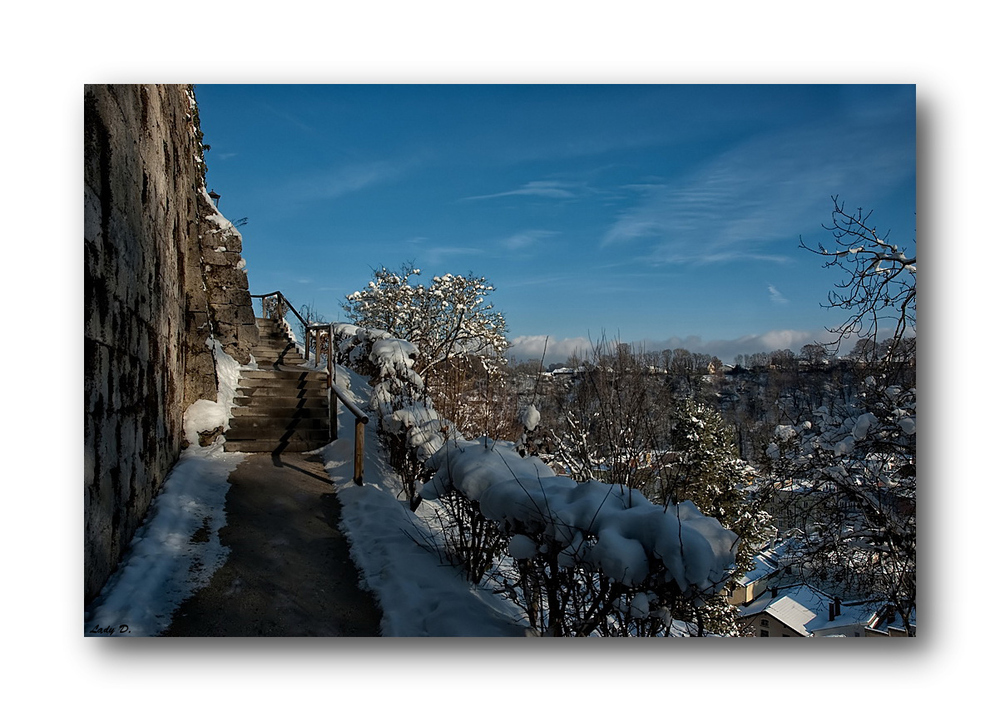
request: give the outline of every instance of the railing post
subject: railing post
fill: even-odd
[[[327,366],[327,380],[328,400],[329,418],[331,434],[331,441],[337,440],[338,436],[338,400],[336,394],[332,391],[334,381],[333,372],[332,334],[328,329]]]
[[[364,421],[360,418],[355,418],[355,443],[354,466],[354,482],[359,486],[363,485],[364,451],[364,436],[365,426]]]

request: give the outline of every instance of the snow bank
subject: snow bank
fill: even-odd
[[[225,431],[229,429],[229,421],[237,392],[241,365],[225,352],[219,342],[212,337],[205,343],[212,349],[215,361],[218,384],[217,401],[200,399],[187,408],[184,414],[183,425],[185,438],[191,446],[199,445],[199,433],[209,433],[220,427]]]
[[[190,444],[169,473],[130,545],[125,557],[85,616],[85,635],[103,636],[108,635],[155,636],[168,627],[174,610],[187,598],[206,584],[225,561],[228,551],[220,542],[218,531],[226,525],[225,498],[229,488],[228,477],[245,456],[241,453],[224,453],[221,437],[208,447],[199,446],[199,433],[228,428],[239,379],[241,365],[225,352],[219,342],[211,338],[206,342],[214,354],[219,388],[216,401],[199,400],[186,409],[183,422],[185,437]]]

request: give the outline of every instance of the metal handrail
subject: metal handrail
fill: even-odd
[[[326,333],[328,337],[327,368],[327,394],[330,430],[330,441],[338,440],[338,400],[355,416],[354,471],[353,481],[358,485],[363,485],[364,461],[364,426],[369,422],[369,418],[334,382],[335,361],[334,363],[333,323],[309,325],[280,291],[270,293],[259,295],[251,294],[251,298],[265,298],[277,296],[280,304],[291,310],[302,324],[304,329],[304,359],[309,361],[310,335],[314,337],[316,348],[316,358],[319,358],[319,341],[321,333]]]
[[[275,291],[271,293],[259,295],[255,295],[251,294],[251,298],[260,298],[262,299],[274,296],[278,296],[280,302],[293,312],[305,328],[308,324],[301,315],[280,291]]]

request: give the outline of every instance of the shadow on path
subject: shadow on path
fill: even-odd
[[[382,616],[372,595],[358,588],[359,575],[349,556],[349,544],[339,529],[341,507],[319,458],[308,454],[263,455],[248,455],[230,476],[226,504],[227,525],[220,532],[221,543],[230,550],[227,560],[207,585],[179,606],[164,636],[378,636]]]

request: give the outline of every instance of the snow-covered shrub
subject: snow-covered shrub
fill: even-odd
[[[521,457],[514,444],[481,439],[477,441],[449,440],[428,463],[434,474],[421,493],[427,499],[457,494],[477,504],[484,518],[494,523],[506,540],[510,562],[499,566],[507,594],[524,609],[530,624],[541,633],[552,635],[630,635],[663,633],[670,625],[672,604],[681,599],[696,603],[699,598],[713,596],[728,578],[735,558],[738,537],[713,518],[706,517],[690,502],[660,506],[649,501],[636,489],[593,481],[581,483],[557,474],[534,456]]]
[[[506,329],[504,317],[485,299],[495,289],[485,278],[448,274],[432,278],[431,285],[410,282],[420,276],[420,269],[405,265],[398,273],[383,267],[375,271],[373,279],[365,289],[348,295],[344,307],[349,317],[360,326],[383,329],[392,336],[408,339],[424,350],[419,369],[423,371],[456,355],[488,355],[502,362],[502,354],[508,344],[504,335]]]
[[[389,452],[390,462],[403,479],[409,502],[413,505],[418,502],[419,485],[428,474],[424,464],[444,443],[447,437],[462,437],[448,422],[438,416],[421,377],[413,368],[421,352],[416,345],[406,340],[394,338],[384,331],[365,329],[349,324],[333,324],[333,340],[340,362],[371,378],[372,392],[370,407],[378,421],[378,429]]]

